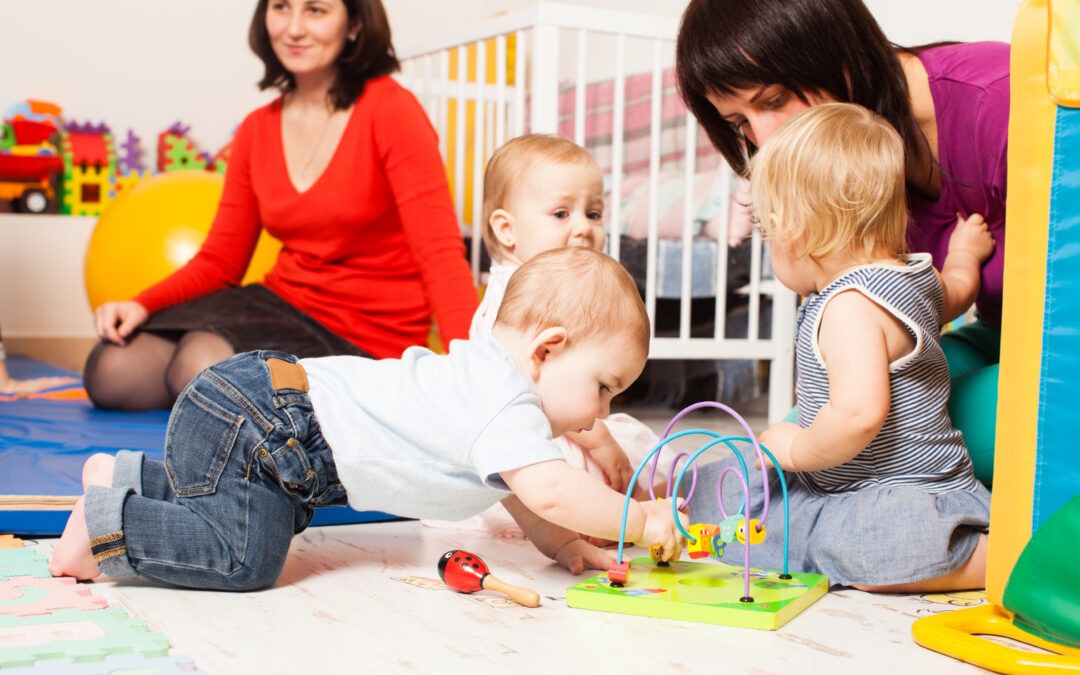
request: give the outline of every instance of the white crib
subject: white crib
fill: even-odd
[[[749,282],[734,291],[749,298],[746,333],[732,338],[727,324],[729,196],[735,181],[675,92],[672,71],[677,19],[540,1],[531,8],[489,19],[419,44],[404,45],[397,51],[403,67],[399,79],[420,98],[438,132],[459,218],[471,240],[471,261],[478,282],[483,277],[480,227],[484,163],[503,141],[526,132],[561,133],[589,149],[605,169],[609,199],[605,217],[608,227],[608,253],[621,260],[627,231],[645,241],[644,296],[654,328],[650,359],[750,359],[769,363],[769,420],[774,422],[791,410],[793,387],[793,338],[796,304],[794,295],[771,278],[756,231],[750,245]],[[691,301],[707,297],[716,301],[712,334],[691,336]],[[655,335],[658,299],[677,305],[678,326],[674,336]],[[768,336],[763,338],[759,321],[765,301],[772,301]],[[703,223],[702,185],[708,195],[708,221]]]

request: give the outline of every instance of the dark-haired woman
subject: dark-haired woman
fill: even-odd
[[[681,93],[714,144],[736,172],[745,174],[748,157],[773,134],[777,127],[798,110],[827,101],[855,102],[884,116],[905,140],[909,223],[907,240],[911,252],[930,252],[938,269],[944,261],[950,235],[960,218],[984,217],[996,242],[996,250],[982,268],[980,292],[976,302],[977,320],[946,334],[942,341],[954,380],[949,413],[964,435],[978,478],[991,485],[1002,301],[1009,96],[1009,45],[989,42],[933,45],[908,49],[891,44],[861,0],[691,0],[682,18],[677,44],[676,69]]]
[[[281,97],[247,115],[233,141],[223,194],[211,230],[199,251],[185,266],[131,300],[103,304],[95,313],[96,331],[102,339],[89,356],[84,374],[87,393],[100,408],[133,410],[169,407],[187,382],[202,369],[236,353],[256,349],[274,349],[309,357],[346,353],[395,358],[407,347],[426,343],[433,314],[443,342],[466,337],[477,298],[451,202],[434,131],[417,99],[388,75],[398,68],[385,11],[379,0],[259,0],[250,28],[250,45],[266,67],[259,87],[279,89]],[[283,243],[282,251],[262,283],[238,286],[263,228]]]

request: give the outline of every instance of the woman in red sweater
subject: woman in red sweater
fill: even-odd
[[[260,88],[278,88],[282,96],[246,117],[233,141],[224,190],[211,230],[199,251],[185,266],[131,300],[102,304],[95,313],[96,331],[102,339],[89,356],[83,376],[90,399],[101,408],[133,410],[169,407],[189,380],[204,368],[237,353],[254,349],[275,349],[305,357],[344,354],[396,357],[408,346],[425,344],[433,314],[444,342],[466,337],[477,298],[451,201],[435,133],[417,99],[388,75],[399,68],[381,0],[259,0],[250,28],[250,46],[266,66]],[[263,228],[284,244],[277,261],[261,284],[239,286]]]

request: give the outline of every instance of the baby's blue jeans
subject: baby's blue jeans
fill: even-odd
[[[292,537],[307,527],[316,507],[346,504],[348,496],[339,481],[332,455],[314,415],[303,372],[293,356],[278,352],[263,351],[243,353],[205,370],[186,387],[175,404],[167,427],[164,462],[151,460],[139,452],[122,451],[117,456],[112,487],[88,487],[84,510],[93,554],[102,572],[110,576],[139,576],[180,586],[209,589],[244,591],[270,586],[281,573]]]

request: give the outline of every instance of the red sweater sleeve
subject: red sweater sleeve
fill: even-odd
[[[422,283],[445,346],[453,339],[467,339],[473,314],[477,307],[477,294],[467,260],[461,234],[453,208],[436,134],[425,112],[413,94],[404,88],[396,87],[387,91],[373,117],[377,152],[387,178],[409,248],[419,267]]]
[[[261,230],[258,220],[256,200],[250,181],[251,116],[241,126],[234,138],[221,201],[206,239],[196,254],[185,265],[168,277],[140,293],[135,299],[147,308],[150,313],[239,284],[248,266]]]

